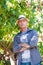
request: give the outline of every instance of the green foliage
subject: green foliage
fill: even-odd
[[[41,56],[43,56],[43,50],[42,52],[43,48],[42,42],[40,42],[39,47],[39,51],[41,52]]]
[[[5,44],[3,44],[4,46],[9,46],[9,43],[13,41],[13,38],[19,32],[19,29],[17,25],[17,22],[16,21],[17,21],[18,17],[20,14],[24,14],[28,18],[28,21],[29,23],[28,23],[28,26],[30,28],[36,29],[40,37],[40,34],[42,34],[43,33],[43,5],[41,5],[41,2],[39,3],[39,1],[37,1],[37,3],[32,2],[35,0],[31,0],[31,2],[30,5],[27,3],[27,5],[26,5],[26,0],[21,0],[21,2],[19,2],[15,0],[0,0],[0,40],[2,42],[2,41],[7,41]],[[43,55],[43,45],[42,44],[43,42],[42,41],[40,41],[41,43],[40,42],[38,46],[39,46],[39,50],[40,50],[42,56]],[[27,5],[29,5],[27,6]],[[41,10],[39,11],[39,10]],[[37,3],[38,3],[38,4]],[[38,8],[39,7],[39,8]],[[42,38],[43,39],[43,38]]]
[[[4,65],[5,61],[3,60],[1,60],[0,63],[0,65]]]

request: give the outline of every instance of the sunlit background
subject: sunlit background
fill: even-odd
[[[0,53],[2,54],[5,52],[3,51],[7,51],[8,48],[10,51],[11,45],[12,45],[14,36],[19,32],[19,28],[17,24],[17,20],[19,15],[22,14],[23,14],[27,17],[28,21],[28,28],[31,28],[37,30],[39,38],[38,43],[38,47],[41,55],[43,58],[43,0],[0,0]],[[5,49],[6,49],[7,50],[5,50]]]

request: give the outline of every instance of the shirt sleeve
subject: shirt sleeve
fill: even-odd
[[[15,36],[13,44],[13,52],[17,52],[20,48],[18,44],[17,38]]]
[[[36,31],[34,29],[33,32],[31,33],[33,33],[32,37],[30,41],[30,46],[37,46],[38,40],[38,35]]]

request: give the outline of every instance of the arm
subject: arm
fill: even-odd
[[[38,39],[38,35],[36,31],[31,32],[33,33],[33,35],[30,41],[30,44],[25,44],[27,43],[23,44],[21,44],[19,45],[23,47],[26,48],[22,50],[29,49],[37,48]]]
[[[33,35],[30,41],[30,47],[35,48],[37,47],[38,40],[38,36],[37,32],[33,30]]]
[[[37,47],[35,46],[31,46],[25,43],[26,44],[20,44],[18,45],[22,46],[21,50],[32,49]]]
[[[17,37],[14,38],[13,47],[13,52],[15,53],[19,53],[20,46],[18,44]]]

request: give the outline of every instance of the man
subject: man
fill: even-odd
[[[28,22],[25,16],[24,15],[20,15],[18,19],[18,22],[17,22],[20,29],[20,31],[14,38],[13,51],[16,53],[18,53],[17,58],[17,65],[41,65],[41,59],[40,54],[37,47],[38,39],[38,35],[36,31],[34,30],[32,30],[28,29],[27,24]]]

